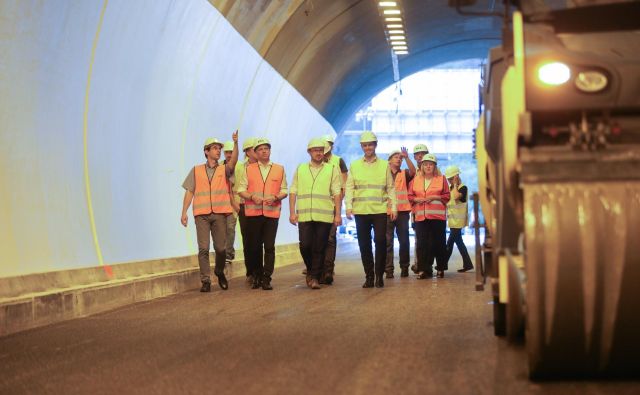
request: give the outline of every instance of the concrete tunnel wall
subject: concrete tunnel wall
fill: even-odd
[[[330,124],[236,32],[224,17],[206,0],[156,1],[101,0],[83,1],[48,1],[2,0],[0,10],[0,277],[196,254],[195,230],[192,217],[186,230],[178,223],[184,192],[180,185],[193,164],[203,163],[202,143],[209,135],[228,141],[233,130],[239,128],[241,141],[250,136],[266,136],[273,142],[272,159],[284,165],[290,182],[295,165],[308,159],[305,149],[309,137],[334,132]],[[297,231],[288,223],[286,214],[281,218],[277,244],[297,242]],[[282,213],[289,213],[287,200]]]

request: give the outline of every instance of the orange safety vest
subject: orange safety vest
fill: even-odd
[[[395,177],[395,186],[397,201],[397,211],[411,211],[412,208],[408,198],[408,191],[407,187],[406,180],[405,170],[400,170]]]
[[[220,214],[229,214],[234,212],[230,202],[230,187],[229,182],[226,176],[225,165],[218,165],[211,180],[209,180],[206,169],[204,164],[194,167],[195,183],[195,187],[193,205],[193,216],[206,215],[213,213]]]
[[[415,216],[415,221],[419,222],[427,219],[446,220],[446,204],[448,203],[450,195],[448,184],[444,176],[435,176],[426,190],[424,188],[425,179],[419,172],[409,186],[416,197],[421,198],[428,196],[439,196],[441,200],[434,200],[428,203],[417,203],[413,205],[413,212]]]
[[[271,167],[265,181],[263,181],[258,163],[253,163],[246,166],[247,177],[248,185],[247,192],[262,197],[269,195],[279,195],[284,175],[284,168],[280,165],[274,163]],[[257,205],[250,199],[245,199],[245,216],[263,216],[273,218],[279,218],[281,209],[281,201],[277,201],[272,205],[268,205],[264,203]]]

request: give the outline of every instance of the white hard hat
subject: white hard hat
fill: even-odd
[[[219,139],[213,138],[207,138],[204,143],[204,148],[206,148],[212,145],[219,145],[221,149],[223,147],[223,143],[218,140]]]
[[[325,141],[333,144],[334,143],[334,139],[333,135],[329,134],[326,134],[321,137],[325,140]]]
[[[445,171],[445,177],[447,178],[451,178],[455,176],[456,175],[460,174],[460,170],[457,166],[453,165],[449,166],[448,166]]]
[[[423,158],[422,159],[423,162],[428,161],[430,161],[437,164],[437,159],[435,155],[433,154],[425,154]]]
[[[369,131],[365,131],[361,134],[360,139],[360,143],[375,142],[377,142],[378,141],[376,136],[373,132]]]
[[[267,145],[270,149],[271,147],[271,145],[268,139],[264,138],[256,138],[254,141],[254,147],[253,145],[254,151],[258,147],[262,145]]]
[[[399,150],[394,150],[390,152],[388,156],[388,160],[392,160],[391,159],[394,155],[399,154],[401,155],[403,153]]]
[[[226,141],[222,149],[224,151],[233,151],[234,147],[234,142],[232,141]]]
[[[245,151],[250,148],[253,148],[254,146],[255,138],[249,138],[245,140],[242,147],[243,149],[243,151]]]
[[[413,153],[415,154],[420,152],[429,153],[429,151],[428,147],[424,144],[416,144],[413,149]]]
[[[325,149],[327,144],[327,142],[322,138],[312,138],[309,142],[307,146],[308,150],[312,148],[321,148]]]

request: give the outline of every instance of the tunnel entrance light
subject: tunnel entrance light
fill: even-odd
[[[542,82],[548,85],[559,85],[563,84],[569,80],[571,74],[569,68],[566,64],[559,62],[553,62],[542,65],[538,70],[538,79]]]

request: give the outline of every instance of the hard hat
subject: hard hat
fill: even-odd
[[[234,147],[234,142],[232,141],[226,141],[224,144],[223,149],[221,150],[226,151],[233,151]]]
[[[243,149],[243,151],[245,151],[250,148],[253,148],[254,146],[255,138],[249,138],[245,140],[242,147]]]
[[[448,166],[445,171],[445,177],[447,178],[451,178],[455,176],[456,175],[460,174],[460,170],[457,166],[453,165],[449,166]]]
[[[388,156],[388,160],[392,160],[391,159],[394,155],[399,154],[401,155],[403,153],[399,150],[394,150],[390,152]]]
[[[429,153],[429,151],[428,147],[424,144],[416,144],[413,149],[413,153],[415,154],[420,152]]]
[[[263,145],[267,145],[270,149],[271,147],[271,145],[268,139],[264,138],[256,138],[254,141],[254,147],[253,145],[254,150],[259,146]]]
[[[360,143],[375,142],[377,142],[378,141],[376,136],[373,132],[369,131],[365,131],[361,134],[360,139]]]
[[[322,136],[323,139],[329,143],[334,143],[334,137],[330,134],[326,134]]]
[[[206,148],[211,145],[219,145],[221,149],[223,147],[223,143],[218,140],[219,139],[213,138],[207,138],[204,143],[204,148]]]
[[[326,149],[327,143],[324,138],[312,138],[309,142],[307,148],[308,150],[312,148],[321,148]]]
[[[428,161],[430,161],[437,164],[437,159],[435,155],[433,154],[426,154],[422,159],[423,162]]]

